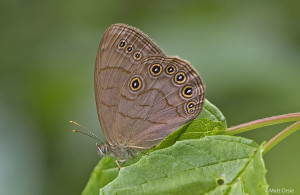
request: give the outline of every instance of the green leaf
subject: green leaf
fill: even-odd
[[[210,120],[206,118],[201,118],[190,122],[184,125],[180,128],[168,136],[158,145],[153,149],[152,148],[151,152],[157,150],[165,148],[175,144],[176,141],[179,141],[187,139],[199,139],[208,136],[220,134],[224,134],[225,133],[226,125],[221,122],[215,122]]]
[[[107,156],[101,159],[98,164],[94,169],[86,186],[82,193],[82,195],[98,195],[99,193],[99,189],[103,187],[116,178],[119,172],[117,168],[116,169],[116,164],[114,161],[114,160]]]
[[[187,139],[197,139],[202,138],[206,136],[219,134],[223,133],[226,127],[222,122],[226,122],[225,118],[222,114],[219,109],[209,102],[210,101],[205,100],[204,108],[199,116],[199,118],[195,120],[184,125],[176,131],[171,134],[155,148],[152,151],[168,147],[172,145],[177,141]],[[109,157],[105,157],[97,165],[92,173],[87,185],[84,190],[82,194],[99,194],[99,189],[107,184],[117,177],[118,173],[117,167],[114,161]],[[139,160],[139,158],[127,161],[125,166],[127,166]]]
[[[206,99],[205,98],[205,102],[202,110],[198,118],[206,118],[216,122],[220,121],[227,125],[226,119],[225,118],[221,111],[214,105]]]
[[[98,195],[99,193],[99,189],[103,187],[112,181],[118,176],[119,170],[117,165],[114,159],[113,159],[108,156],[106,156],[101,159],[94,169],[85,188],[82,193],[82,195]],[[142,155],[140,155],[135,158],[129,160],[126,162],[126,166],[128,166],[136,162],[140,159]]]
[[[136,163],[132,165],[121,169],[118,177],[113,181],[100,190],[100,194],[205,194],[267,194],[267,184],[265,178],[265,172],[264,163],[262,157],[262,147],[258,146],[254,141],[240,137],[219,135],[217,136],[208,136],[201,139],[179,141],[170,147],[152,152],[148,155],[144,156]]]
[[[205,118],[197,119],[183,126],[179,129],[171,134],[166,138],[156,147],[151,151],[153,151],[168,147],[172,145],[177,141],[188,139],[198,139],[210,135],[222,134],[226,127],[222,122],[215,122]],[[111,158],[105,156],[98,164],[94,170],[85,189],[84,190],[83,194],[98,194],[100,188],[104,186],[117,177],[118,171],[116,164]],[[139,157],[126,162],[126,166],[127,166],[139,160]]]

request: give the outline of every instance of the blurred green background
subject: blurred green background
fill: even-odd
[[[230,126],[269,116],[300,111],[300,1],[226,1],[162,1],[114,0],[69,1],[47,0],[43,1],[31,0],[24,1],[18,0],[13,1],[3,0],[0,7],[1,36],[0,69],[0,194],[78,194],[83,190],[93,168],[100,159],[95,148],[95,141],[87,137],[72,133],[72,129],[77,127],[69,124],[69,120],[77,121],[100,135],[101,133],[96,110],[93,87],[93,71],[97,47],[106,28],[115,23],[125,23],[139,28],[149,35],[168,55],[177,55],[190,61],[200,73],[207,87],[207,98],[222,110]],[[267,180],[271,188],[291,188],[300,193],[299,178],[300,170],[299,166],[300,162],[299,148],[300,133],[296,132],[266,154]],[[271,138],[288,124],[243,133],[242,136],[253,139],[259,143]]]

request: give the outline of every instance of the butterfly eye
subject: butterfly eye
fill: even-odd
[[[187,78],[186,77],[185,73],[181,72],[180,72],[176,74],[174,78],[174,79],[177,84],[181,84],[185,83]]]
[[[142,85],[141,79],[137,77],[135,77],[131,80],[130,85],[130,89],[134,91],[136,91],[140,89]]]
[[[175,66],[171,65],[167,66],[165,70],[168,75],[171,75],[175,73]]]
[[[125,48],[125,47],[127,44],[125,40],[121,40],[118,45],[118,48],[121,49]]]
[[[160,64],[155,64],[151,65],[150,69],[150,73],[154,76],[157,76],[161,74],[163,68],[162,67]]]
[[[126,53],[132,53],[133,49],[133,46],[132,45],[128,45],[126,48]]]
[[[187,112],[189,114],[193,114],[195,112],[196,108],[196,103],[193,101],[189,101],[191,102],[188,102],[186,106]]]
[[[142,56],[143,55],[139,52],[135,52],[133,55],[134,59],[136,60],[140,60]]]
[[[187,98],[188,98],[192,97],[193,93],[193,91],[192,86],[185,86],[182,90],[182,95]]]

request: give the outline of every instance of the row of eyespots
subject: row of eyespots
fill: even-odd
[[[140,78],[138,77],[134,77],[131,81],[129,87],[130,85],[130,89],[134,91],[138,91],[142,86],[142,82]],[[163,70],[163,67],[159,64],[154,64],[150,66],[150,72],[153,76],[157,76],[161,74]],[[193,95],[193,90],[192,86],[188,85],[182,88],[181,93],[185,98],[191,98]],[[180,72],[176,74],[174,78],[174,81],[179,84],[182,84],[186,82],[186,77],[185,73],[181,72]],[[186,110],[188,114],[192,114],[195,113],[196,109],[196,102],[192,101],[189,101],[186,105]],[[171,65],[170,65],[166,67],[165,71],[166,73],[171,75],[174,74],[176,69],[175,66]]]
[[[142,87],[142,83],[140,78],[139,77],[135,77],[131,80],[130,85],[131,90],[136,91],[138,90]],[[186,105],[186,110],[188,114],[192,114],[195,113],[196,109],[196,102],[192,101],[189,101]],[[187,87],[184,87],[182,91],[183,91],[183,95],[188,94],[187,96],[191,97],[192,95],[192,88],[189,86],[185,86]]]
[[[133,51],[133,45],[129,44],[127,44],[127,42],[125,40],[121,40],[118,44],[118,48],[120,49],[124,49],[125,47],[125,51],[127,54],[131,54]],[[142,54],[139,52],[134,52],[133,54],[133,58],[138,61],[139,60],[142,58]]]
[[[151,65],[149,70],[150,72],[153,76],[157,76],[161,74],[163,70],[163,69],[162,65],[158,64],[154,64],[152,65]],[[179,72],[175,74],[174,78],[174,82],[178,84],[184,84],[186,82],[187,78],[185,73],[183,72]],[[166,74],[171,75],[173,75],[176,71],[176,67],[173,65],[168,65],[165,69]]]
[[[163,70],[163,69],[162,65],[158,64],[152,64],[149,70],[152,76],[157,76],[161,74]],[[183,84],[187,81],[187,77],[185,73],[183,72],[179,72],[175,74],[174,78],[174,82],[181,85],[182,84]],[[182,95],[187,98],[188,98],[192,97],[193,93],[192,87],[188,85],[189,86],[185,86],[182,90]],[[172,65],[170,65],[165,68],[165,70],[166,74],[171,75],[175,73],[176,69],[176,67]]]

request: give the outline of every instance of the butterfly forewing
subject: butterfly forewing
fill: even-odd
[[[119,129],[114,129],[113,127],[118,107],[120,103],[120,92],[124,84],[136,69],[140,62],[149,56],[156,55],[164,56],[162,50],[146,35],[137,29],[123,24],[115,24],[108,28],[105,32],[98,49],[95,67],[94,77],[95,95],[96,102],[99,120],[104,134],[109,144],[113,145],[118,144],[119,136]]]

